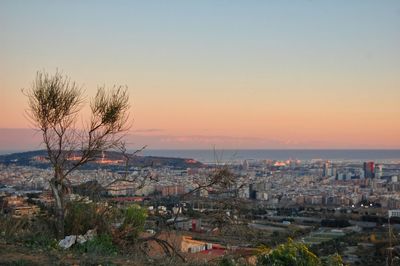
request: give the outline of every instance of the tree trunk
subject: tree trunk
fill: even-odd
[[[51,187],[55,202],[55,210],[56,220],[57,238],[59,239],[63,239],[64,237],[64,203],[62,186],[57,184],[58,183],[56,178],[53,178],[50,182],[50,187]]]

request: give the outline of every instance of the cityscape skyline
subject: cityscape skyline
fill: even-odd
[[[400,160],[400,0],[271,1],[205,0],[198,1],[66,0],[0,0],[0,265],[224,265],[357,266],[396,265],[400,260]]]
[[[131,114],[134,121],[126,141],[133,147],[147,146],[154,149],[213,149],[290,149],[294,148],[329,149],[400,149],[400,108],[398,104],[400,79],[400,34],[398,27],[400,20],[400,3],[396,1],[351,1],[325,2],[303,1],[295,3],[273,2],[234,3],[205,1],[188,3],[179,1],[147,3],[124,1],[109,3],[104,1],[70,2],[39,1],[34,3],[14,1],[0,1],[0,113],[0,148],[36,149],[41,136],[34,134],[24,114],[28,102],[20,90],[31,85],[37,71],[45,70],[53,74],[57,69],[85,88],[87,97],[93,96],[98,85],[122,84],[128,86],[132,104]]]

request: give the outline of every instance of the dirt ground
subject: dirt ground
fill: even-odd
[[[58,250],[50,251],[38,249],[32,249],[27,247],[14,244],[8,244],[0,243],[0,265],[30,266],[54,265],[66,266],[69,265],[100,265],[104,266],[109,265],[141,265],[129,258],[96,256],[92,255],[90,256],[85,254],[81,255],[76,254],[66,251],[60,251]]]

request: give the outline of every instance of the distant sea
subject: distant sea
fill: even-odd
[[[140,153],[142,155],[168,157],[187,158],[194,159],[204,163],[227,162],[231,162],[247,160],[300,160],[304,161],[317,159],[339,161],[339,160],[354,161],[365,161],[369,160],[374,161],[400,161],[400,149],[386,150],[379,149],[369,150],[364,149],[362,150],[347,150],[343,149],[339,150],[325,149],[258,149],[222,150],[224,149],[213,151],[214,150],[198,149],[189,150],[177,149],[165,149],[161,150],[151,149],[147,149]],[[21,151],[0,150],[0,154],[8,154]]]
[[[216,150],[215,152],[212,150],[144,150],[143,155],[189,158],[191,158],[205,163],[224,162],[231,162],[243,160],[286,160],[290,159],[297,160],[310,160],[317,159],[338,161],[343,160],[366,161],[366,160],[377,161],[381,161],[400,160],[400,150],[345,150],[299,149],[286,149],[276,150],[269,149],[249,150],[243,149],[241,150]]]

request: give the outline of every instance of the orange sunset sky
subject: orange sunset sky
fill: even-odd
[[[361,148],[400,148],[400,1],[394,1],[264,1],[81,1],[0,1],[0,149],[30,149],[39,147],[40,136],[34,134],[24,112],[28,102],[21,89],[30,87],[38,69],[53,73],[58,69],[83,86],[88,97],[93,96],[98,85],[127,84],[132,102],[131,116],[134,122],[127,138],[132,147],[147,145],[151,148],[201,148],[208,149],[214,146],[225,149],[256,148]]]

